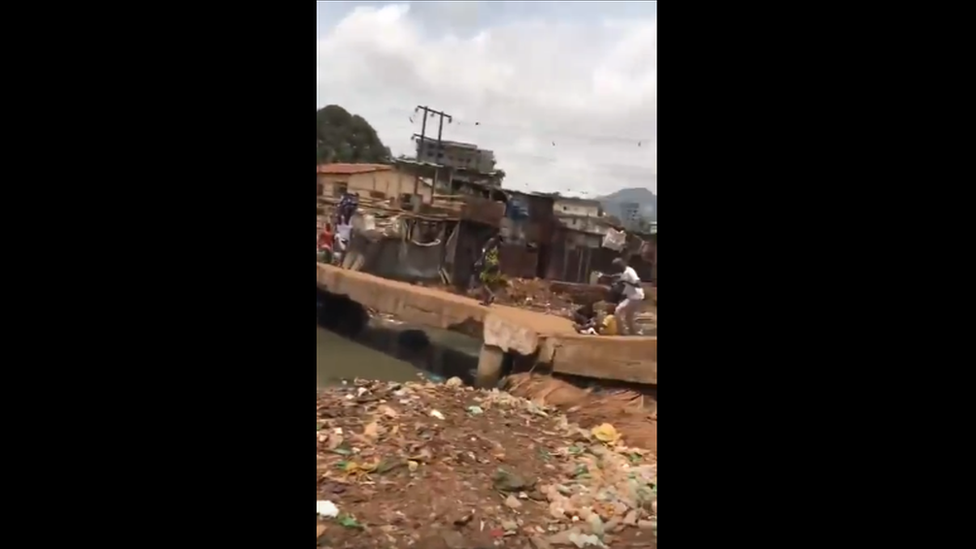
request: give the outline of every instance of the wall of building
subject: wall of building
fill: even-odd
[[[318,190],[324,196],[341,197],[343,185],[347,192],[355,192],[363,196],[370,196],[374,198],[398,198],[403,194],[414,194],[414,176],[397,170],[385,170],[373,172],[354,174],[317,174]],[[417,186],[417,190],[421,197],[423,203],[431,204],[432,196],[432,190],[430,185],[420,182]]]
[[[599,203],[591,201],[587,201],[560,199],[556,199],[553,206],[553,210],[556,215],[569,215],[595,217],[599,216],[601,210]]]
[[[529,279],[537,277],[537,269],[539,257],[538,249],[529,247],[524,244],[513,244],[502,244],[499,249],[499,258],[501,266],[501,272],[508,277],[528,278]]]
[[[576,215],[572,216],[562,215],[557,215],[558,222],[564,227],[578,231],[602,235],[606,234],[609,227],[600,217],[584,216]]]
[[[452,243],[453,249],[446,252],[453,258],[452,275],[452,283],[461,288],[467,287],[473,272],[474,264],[480,256],[482,247],[492,235],[497,232],[497,228],[481,223],[465,220],[461,220],[457,226],[457,232],[454,242]]]

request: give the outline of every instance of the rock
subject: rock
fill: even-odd
[[[473,518],[473,512],[469,511],[454,519],[452,523],[457,526],[463,526],[470,522]]]
[[[631,526],[637,526],[638,522],[638,515],[636,510],[632,510],[623,518],[623,524]]]
[[[587,520],[590,530],[592,533],[598,536],[602,536],[605,531],[605,526],[602,520],[598,514],[594,513],[589,516]]]
[[[506,499],[504,503],[508,507],[512,509],[519,509],[522,505],[522,504],[515,495],[509,495]]]
[[[622,502],[617,501],[612,504],[615,516],[624,516],[628,511],[628,506]]]
[[[450,549],[463,549],[466,545],[465,538],[466,537],[459,532],[451,530],[447,530],[442,532],[441,536],[446,546]]]
[[[607,521],[604,525],[604,531],[615,531],[618,527],[622,526],[620,518],[614,517]]]
[[[554,501],[550,503],[550,516],[556,519],[560,519],[560,520],[565,518],[565,512],[564,508],[560,504],[560,502]]]
[[[501,523],[501,527],[506,531],[514,531],[518,530],[518,525],[515,521],[511,520],[503,520]]]
[[[576,527],[567,530],[559,532],[550,536],[547,541],[552,545],[572,545],[573,543],[570,538],[572,536],[578,536],[580,531]]]
[[[656,529],[656,521],[648,520],[640,520],[637,525],[639,529],[648,530],[652,530]]]
[[[570,537],[570,541],[580,549],[590,546],[596,546],[601,547],[604,545],[596,535],[572,534]]]
[[[568,487],[564,485],[558,483],[555,487],[557,491],[561,494],[565,496],[569,496],[572,495],[572,490]]]
[[[530,489],[534,483],[530,483],[520,476],[500,468],[496,472],[492,479],[494,486],[497,490],[509,492],[521,491],[524,489]]]
[[[459,377],[455,376],[448,379],[444,384],[448,387],[453,387],[451,388],[461,387],[463,384],[462,380]]]
[[[533,549],[550,549],[551,545],[548,541],[540,536],[533,536],[528,539]]]

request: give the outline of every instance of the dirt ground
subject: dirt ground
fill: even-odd
[[[562,283],[541,279],[509,278],[505,287],[496,291],[496,303],[534,312],[539,312],[572,319],[572,312],[587,301],[599,298],[608,288],[595,285]],[[656,290],[649,286],[644,289],[648,297],[637,316],[637,322],[644,327],[645,333],[652,335],[656,334],[657,320]],[[431,284],[426,286],[455,294],[468,295],[468,293],[460,292],[456,287],[442,284]]]
[[[628,439],[609,424],[582,430],[557,411],[497,390],[483,391],[464,386],[454,377],[445,384],[358,381],[319,392],[317,404],[317,454],[318,546],[335,548],[410,547],[437,549],[587,547],[656,547],[657,510],[655,454],[628,446]]]

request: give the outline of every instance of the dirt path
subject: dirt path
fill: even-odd
[[[656,547],[656,456],[631,447],[611,428],[584,430],[570,424],[563,415],[500,391],[481,391],[459,386],[459,379],[444,384],[362,382],[319,393],[317,410],[318,430],[317,498],[319,502],[318,546],[331,548],[412,547],[457,549],[499,547],[533,548],[594,546]]]

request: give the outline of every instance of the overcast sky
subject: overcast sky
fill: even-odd
[[[626,187],[647,187],[656,193],[657,165],[657,26],[655,2],[603,2],[514,2],[323,2],[317,6],[317,108],[334,103],[366,118],[395,155],[415,153],[410,135],[420,132],[420,116],[413,116],[416,105],[426,105],[454,116],[454,123],[444,125],[444,139],[472,142],[495,152],[498,167],[507,171],[504,187],[601,195]],[[436,133],[436,117],[428,121],[427,134]]]

